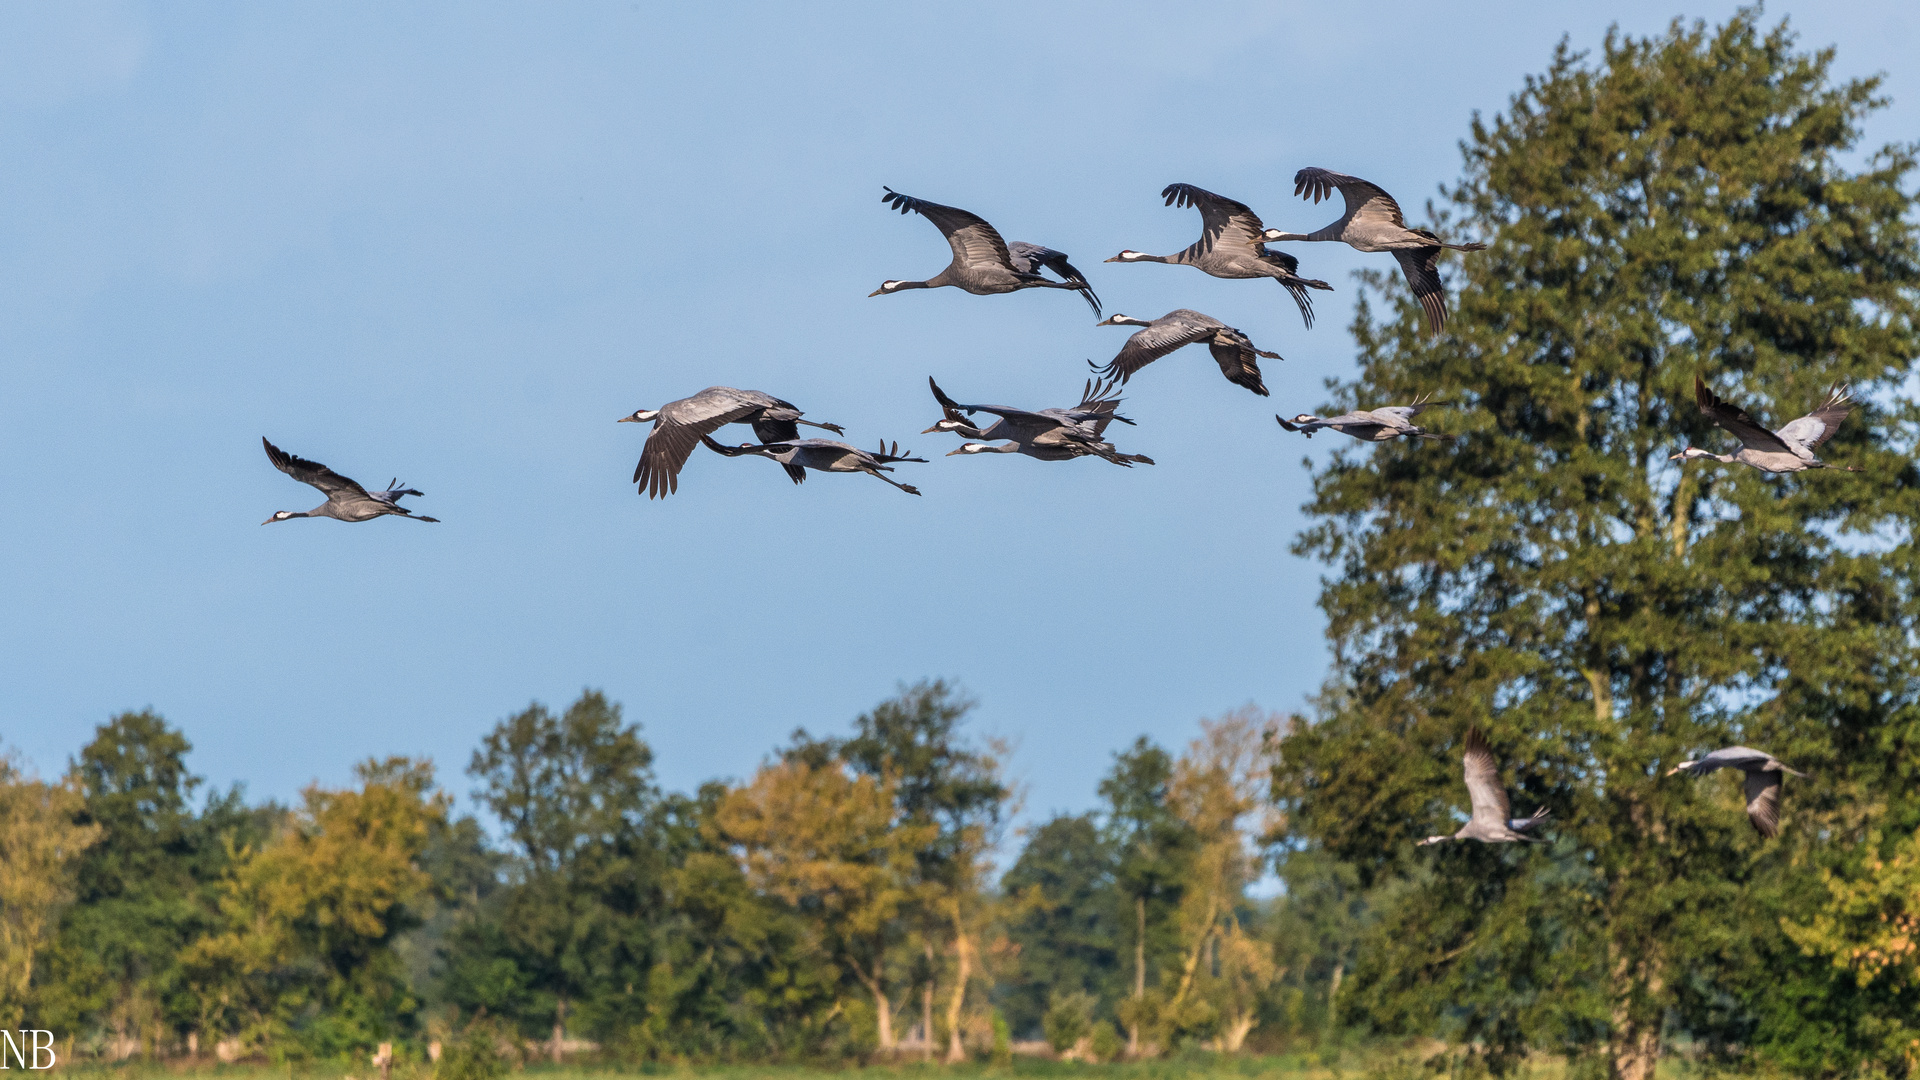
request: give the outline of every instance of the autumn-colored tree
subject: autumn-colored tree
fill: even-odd
[[[1257,1022],[1258,998],[1277,974],[1270,948],[1245,929],[1246,889],[1258,876],[1260,865],[1252,850],[1279,824],[1268,797],[1270,766],[1267,752],[1273,723],[1256,710],[1247,707],[1216,720],[1201,720],[1202,733],[1175,764],[1167,792],[1168,803],[1192,837],[1176,923],[1183,953],[1178,980],[1168,998],[1165,1019],[1176,1031],[1214,1038],[1224,1049],[1237,1051]]]
[[[920,680],[856,719],[854,737],[825,743],[858,773],[890,782],[902,820],[918,828],[932,827],[931,839],[915,852],[913,915],[925,954],[922,1019],[929,1045],[934,1035],[932,999],[938,966],[931,962],[937,949],[947,954],[948,989],[944,1018],[948,1063],[965,1060],[961,1023],[970,984],[982,975],[980,940],[992,908],[985,886],[990,852],[998,842],[1011,791],[1000,775],[1006,748],[993,740],[978,746],[962,736],[961,725],[976,702],[943,680]]]
[[[0,755],[0,1029],[18,1029],[26,1022],[32,1004],[30,996],[38,958],[47,945],[62,906],[71,899],[78,856],[99,838],[99,827],[75,822],[83,807],[82,795],[71,782],[47,783],[24,775],[12,757]]]
[[[886,966],[889,933],[894,920],[912,903],[916,852],[932,841],[938,828],[902,819],[891,780],[853,774],[842,761],[812,762],[791,757],[762,767],[748,784],[727,792],[711,819],[718,838],[734,850],[751,885],[807,918],[819,948],[847,970],[873,998],[878,1046],[885,1054],[895,1045]]]
[[[242,853],[230,875],[220,904],[227,929],[196,942],[187,955],[209,1012],[207,1028],[237,1036],[244,1045],[330,1056],[392,1038],[416,1008],[392,948],[396,937],[416,923],[412,906],[433,884],[419,862],[436,828],[445,822],[448,800],[434,790],[432,765],[400,757],[359,765],[360,790],[307,789],[285,829],[258,850]]]
[[[1878,828],[1870,828],[1858,846],[1861,856],[1854,874],[1823,867],[1820,873],[1826,899],[1807,920],[1782,919],[1782,930],[1808,955],[1823,958],[1850,977],[1860,990],[1873,992],[1877,1015],[1865,1026],[1882,1065],[1898,1064],[1910,1076],[1920,1073],[1920,1025],[1913,1021],[1915,1005],[1920,1001],[1920,830],[1889,843]]]

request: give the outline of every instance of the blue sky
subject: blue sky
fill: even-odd
[[[199,773],[283,800],[312,780],[341,784],[367,755],[429,755],[455,793],[477,737],[508,712],[601,687],[643,725],[668,786],[746,773],[796,726],[833,732],[904,679],[947,675],[979,697],[978,730],[1010,739],[1029,814],[1087,807],[1111,753],[1141,733],[1182,744],[1199,718],[1247,703],[1296,710],[1327,674],[1315,565],[1288,554],[1308,491],[1302,444],[1271,421],[1322,403],[1325,380],[1348,371],[1353,270],[1383,263],[1330,245],[1295,245],[1306,273],[1335,283],[1309,332],[1279,288],[1172,267],[1103,265],[1121,247],[1170,253],[1197,236],[1197,214],[1160,206],[1161,186],[1186,181],[1248,201],[1273,226],[1310,231],[1333,214],[1291,198],[1293,170],[1316,164],[1372,178],[1413,210],[1459,173],[1458,145],[1474,111],[1497,112],[1563,35],[1593,47],[1613,20],[1632,33],[1659,31],[1678,10],[1666,3],[1378,5],[1363,23],[1335,4],[702,5],[21,3],[0,4],[0,686],[0,739],[52,773],[116,710],[153,706],[188,733]],[[1112,311],[1150,318],[1184,305],[1221,317],[1288,359],[1266,364],[1270,401],[1225,383],[1198,348],[1157,363],[1130,384],[1120,448],[1157,458],[1153,468],[943,456],[958,440],[917,433],[937,419],[926,376],[962,400],[1063,406],[1124,339],[1063,291],[980,298],[949,290],[867,298],[882,279],[931,277],[948,255],[931,225],[884,210],[881,185],[980,212],[1007,235],[1071,252]],[[697,454],[673,499],[649,503],[627,484],[644,433],[614,419],[716,383],[763,389],[846,426],[850,442],[896,439],[934,462],[899,467],[918,500],[865,477],[819,476],[796,489],[772,463]],[[1893,103],[1868,129],[1870,143],[1915,137],[1920,16],[1887,4],[1772,6],[1812,45],[1836,44],[1841,77],[1884,71]],[[258,522],[319,499],[266,463],[259,437],[371,484],[396,475],[429,493],[415,507],[445,523]],[[1734,9],[1718,2],[1684,12],[1717,21]]]

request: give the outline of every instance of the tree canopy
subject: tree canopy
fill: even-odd
[[[1610,34],[1596,58],[1561,49],[1497,117],[1476,119],[1464,147],[1465,174],[1433,216],[1445,234],[1486,239],[1489,249],[1448,265],[1460,291],[1449,336],[1423,341],[1414,304],[1397,282],[1376,275],[1355,321],[1358,376],[1334,386],[1336,409],[1443,396],[1456,443],[1345,448],[1314,473],[1313,524],[1295,547],[1331,566],[1322,595],[1337,669],[1322,714],[1287,737],[1275,778],[1296,837],[1353,865],[1367,878],[1411,881],[1362,958],[1351,1005],[1387,1030],[1450,1030],[1502,1068],[1531,1047],[1602,1057],[1625,1080],[1645,1079],[1675,1034],[1727,1049],[1774,1041],[1780,973],[1800,966],[1778,923],[1812,867],[1846,863],[1876,813],[1914,827],[1904,754],[1915,724],[1916,472],[1909,433],[1920,413],[1906,393],[1917,336],[1911,147],[1858,148],[1860,122],[1881,103],[1875,79],[1833,80],[1830,51],[1801,52],[1784,24],[1765,30],[1749,9],[1718,28],[1678,23],[1649,39]],[[1669,461],[1684,445],[1729,442],[1692,404],[1695,376],[1776,426],[1814,407],[1833,383],[1851,386],[1860,406],[1821,453],[1868,471],[1770,476],[1746,467]],[[1557,843],[1549,850],[1447,844],[1415,855],[1410,839],[1441,830],[1464,803],[1458,749],[1470,725],[1485,731],[1519,806],[1551,806]],[[1663,777],[1689,753],[1742,743],[1763,747],[1817,778],[1789,783],[1784,836],[1765,844],[1746,827],[1730,783]]]

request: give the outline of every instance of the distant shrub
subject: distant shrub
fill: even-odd
[[[1050,997],[1049,1007],[1043,1018],[1042,1025],[1048,1045],[1059,1055],[1069,1052],[1085,1037],[1091,1034],[1096,998],[1082,990],[1063,993],[1056,991]]]
[[[457,1039],[446,1049],[434,1070],[434,1080],[497,1080],[508,1071],[511,1063],[502,1048],[508,1037],[492,1020],[482,1017],[469,1023]]]

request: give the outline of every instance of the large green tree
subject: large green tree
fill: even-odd
[[[1169,789],[1174,777],[1174,757],[1142,735],[1129,748],[1115,754],[1112,768],[1097,788],[1106,805],[1105,822],[1106,841],[1116,853],[1115,882],[1124,905],[1125,939],[1129,957],[1130,992],[1117,1011],[1127,1030],[1129,1055],[1143,1052],[1142,1031],[1157,1026],[1161,997],[1149,991],[1151,972],[1174,960],[1179,950],[1178,929],[1174,917],[1183,893],[1182,876],[1192,857],[1196,839],[1169,803]]]
[[[194,1033],[202,1008],[179,963],[186,945],[219,927],[218,894],[233,851],[264,843],[279,808],[247,808],[238,788],[210,795],[198,813],[192,804],[200,780],[186,766],[191,743],[156,713],[142,710],[113,716],[71,762],[70,775],[84,799],[80,822],[98,827],[100,840],[78,860],[74,905],[67,910],[52,952],[43,1002],[50,1020],[66,1031],[98,1031],[125,1051],[165,1052]]]
[[[1088,993],[1110,1005],[1124,997],[1131,982],[1122,962],[1133,925],[1123,920],[1115,884],[1116,855],[1093,814],[1061,815],[1035,828],[999,885],[1008,903],[1007,936],[1018,949],[1008,978],[999,990],[999,1003],[1014,1033],[1024,1038],[1036,1038],[1051,999],[1057,994]]]
[[[1275,778],[1296,832],[1365,874],[1411,876],[1361,960],[1349,1005],[1378,1026],[1464,1035],[1498,1067],[1530,1046],[1603,1059],[1624,1080],[1646,1080],[1672,1037],[1767,1050],[1791,1042],[1792,1015],[1764,985],[1796,962],[1778,920],[1805,897],[1809,867],[1852,860],[1870,817],[1888,818],[1892,836],[1916,824],[1906,761],[1916,724],[1916,565],[1910,525],[1920,513],[1920,478],[1908,458],[1917,410],[1903,389],[1919,349],[1910,147],[1858,148],[1860,123],[1878,104],[1875,79],[1835,81],[1829,52],[1808,53],[1749,9],[1719,28],[1678,24],[1646,40],[1610,33],[1598,57],[1560,49],[1499,116],[1475,121],[1438,230],[1492,245],[1446,265],[1459,290],[1449,334],[1429,342],[1398,279],[1372,278],[1388,319],[1363,302],[1355,321],[1358,376],[1334,387],[1335,411],[1437,394],[1457,406],[1434,420],[1459,441],[1344,447],[1315,471],[1314,523],[1295,548],[1332,566],[1322,594],[1338,673],[1319,721],[1293,730]],[[1861,405],[1821,454],[1867,470],[1771,476],[1737,465],[1669,462],[1682,445],[1729,446],[1693,406],[1695,374],[1775,427],[1809,410],[1832,383],[1850,384]],[[1450,830],[1466,800],[1457,757],[1469,725],[1484,729],[1520,808],[1553,808],[1553,847],[1410,846],[1416,836]],[[1763,843],[1740,815],[1736,778],[1663,778],[1687,754],[1737,742],[1764,747],[1816,777],[1788,783],[1784,835]]]
[[[552,1056],[561,1057],[569,1015],[576,1010],[592,1035],[608,1040],[649,1008],[644,990],[654,959],[668,869],[663,850],[662,800],[652,774],[652,751],[616,706],[597,691],[587,691],[559,717],[538,703],[501,721],[483,740],[467,771],[479,782],[474,796],[499,819],[517,860],[511,884],[500,891],[489,915],[461,928],[452,944],[467,953],[451,973],[450,992],[459,1004],[498,1010],[512,1002],[520,1022],[548,1021]]]

